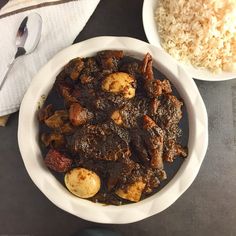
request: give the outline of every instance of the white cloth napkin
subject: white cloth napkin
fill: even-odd
[[[43,22],[41,39],[35,51],[28,55],[20,57],[15,63],[9,74],[4,86],[0,91],[0,116],[12,113],[18,110],[24,94],[34,76],[43,65],[53,56],[62,49],[70,45],[83,28],[99,2],[99,0],[79,0],[65,1],[65,3],[61,0],[59,4],[44,6],[41,5],[39,8],[29,10],[1,18],[1,10],[5,14],[7,5],[0,10],[0,76],[3,76],[7,66],[14,56],[16,51],[15,44],[15,36],[20,23],[24,18],[32,12],[36,12],[41,15]],[[48,2],[48,0],[42,0],[39,2]],[[23,3],[27,3],[30,1],[23,1]]]

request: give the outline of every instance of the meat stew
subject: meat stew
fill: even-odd
[[[57,76],[55,83],[38,115],[40,126],[40,142],[45,164],[66,188],[75,195],[96,202],[115,205],[137,202],[159,191],[175,174],[187,156],[187,145],[188,135],[187,114],[182,100],[168,79],[153,68],[151,55],[147,53],[142,61],[125,55],[123,51],[108,50],[99,52],[94,56],[85,58],[76,58],[70,61]]]

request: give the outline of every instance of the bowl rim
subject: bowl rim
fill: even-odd
[[[155,13],[154,12],[158,3],[158,0],[144,0],[143,4],[142,13],[142,18],[144,30],[147,38],[149,42],[150,43],[159,48],[165,51],[162,47],[160,42],[160,38],[159,36],[154,18]],[[221,72],[217,74],[211,73],[209,70],[205,69],[197,68],[191,65],[192,64],[187,64],[178,60],[171,56],[185,71],[190,77],[198,80],[209,81],[214,81],[212,82],[219,81],[224,81],[229,80],[236,79],[236,72]]]
[[[29,175],[35,184],[48,199],[60,208],[74,215],[87,220],[100,223],[106,223],[121,224],[135,222],[151,216],[164,210],[176,201],[187,189],[192,183],[197,175],[206,152],[208,144],[208,121],[206,108],[196,85],[192,79],[185,72],[167,53],[147,43],[137,39],[125,37],[102,36],[89,39],[79,43],[69,46],[56,55],[45,65],[41,69],[33,79],[31,84],[24,97],[20,107],[18,131],[18,139],[19,147],[24,164]],[[162,73],[173,83],[180,95],[184,100],[187,109],[189,120],[189,156],[183,163],[177,173],[164,188],[155,194],[137,203],[119,206],[106,206],[78,198],[67,191],[65,187],[61,185],[44,164],[39,147],[38,138],[38,123],[36,115],[39,105],[42,105],[42,95],[46,95],[50,90],[58,73],[62,68],[71,59],[79,56],[84,57],[93,55],[97,52],[106,49],[116,49],[124,50],[127,54],[141,59],[148,51],[153,57],[154,67],[158,69]]]

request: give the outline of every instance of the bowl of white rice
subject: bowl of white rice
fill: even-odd
[[[236,78],[236,0],[150,0],[144,0],[143,9],[143,23],[145,32],[149,42],[154,45],[164,50],[177,60],[184,70],[192,77],[200,80],[215,81],[222,81]]]

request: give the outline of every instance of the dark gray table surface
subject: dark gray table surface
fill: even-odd
[[[0,235],[47,235],[51,236],[58,235],[79,235],[80,229],[97,226],[115,229],[124,235],[134,236],[139,235],[182,235],[206,235],[221,236],[236,235],[236,80],[223,82],[206,82],[196,81],[198,87],[207,107],[209,118],[209,147],[204,161],[197,177],[189,189],[170,207],[162,213],[136,223],[125,225],[102,225],[82,220],[63,211],[52,204],[39,190],[33,183],[27,173],[22,161],[17,142],[18,112],[11,116],[7,127],[0,129]],[[142,24],[142,0],[101,0],[100,4],[87,24],[76,40],[78,42],[92,37],[104,35],[128,36],[147,41]]]

